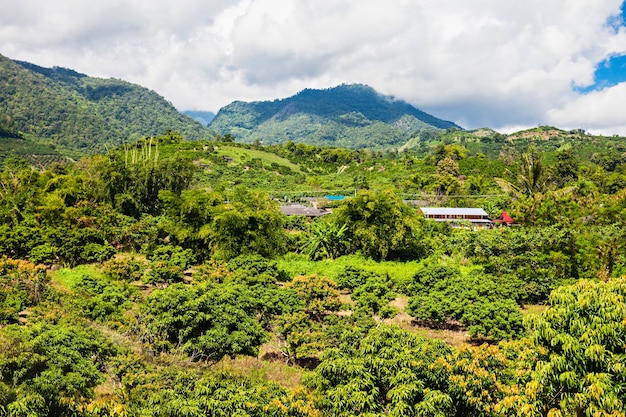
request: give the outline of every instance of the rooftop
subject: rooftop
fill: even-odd
[[[484,209],[480,208],[463,208],[441,207],[420,207],[420,209],[424,215],[453,215],[476,216],[484,216],[488,217],[488,213]]]
[[[319,209],[302,205],[296,204],[291,205],[281,206],[281,212],[286,215],[301,215],[309,217],[319,217],[331,213],[330,210],[323,209]]]

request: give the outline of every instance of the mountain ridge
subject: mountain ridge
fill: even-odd
[[[235,101],[221,108],[208,127],[221,134],[231,134],[244,142],[251,142],[257,139],[266,144],[281,143],[291,140],[318,145],[344,146],[350,148],[374,147],[375,148],[399,146],[421,131],[438,131],[452,128],[461,129],[455,123],[437,118],[416,108],[408,103],[376,92],[372,87],[361,84],[343,84],[336,87],[324,89],[305,89],[290,97],[268,101],[257,101],[251,102]],[[356,142],[351,144],[350,136]]]
[[[145,87],[114,78],[96,78],[62,67],[47,68],[23,61],[15,61],[0,54],[0,85],[4,86],[0,91],[0,128],[30,137],[78,155],[102,152],[111,147],[142,137],[158,135],[173,129],[189,139],[207,139],[213,136],[207,128],[179,111],[165,98]]]

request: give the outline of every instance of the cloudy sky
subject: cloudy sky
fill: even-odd
[[[594,133],[626,135],[626,31],[623,0],[285,0],[23,0],[4,3],[0,17],[0,54],[13,59],[25,60],[45,67],[62,66],[93,76],[119,78],[154,89],[181,110],[215,111],[234,100],[268,100],[290,96],[305,88],[328,88],[344,83],[366,83],[382,93],[400,98],[438,117],[453,121],[466,128],[491,127],[504,132],[545,124],[566,128],[583,128]]]

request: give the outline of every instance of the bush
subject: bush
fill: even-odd
[[[177,265],[173,263],[162,261],[151,262],[148,273],[144,277],[144,282],[148,284],[167,283],[172,283],[181,282],[184,278],[184,270]]]
[[[114,248],[110,246],[96,243],[87,243],[84,247],[81,253],[81,257],[84,262],[103,262],[109,259],[114,256],[116,252]]]
[[[129,257],[122,258],[114,258],[108,261],[104,265],[104,273],[108,276],[114,279],[124,281],[137,281],[143,276],[145,269],[145,265],[141,262]]]
[[[58,249],[49,243],[44,243],[44,244],[33,247],[30,252],[28,257],[31,262],[48,264],[52,263],[57,259],[57,255]]]
[[[252,254],[248,255],[241,255],[229,261],[226,266],[229,270],[233,272],[235,276],[234,280],[252,285],[257,281],[263,281],[263,279],[259,280],[259,277],[265,277],[268,283],[283,282],[290,280],[290,276],[284,271],[279,269],[275,261],[269,260],[258,254]]]

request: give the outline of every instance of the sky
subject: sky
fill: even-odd
[[[153,89],[181,110],[216,111],[235,100],[252,101],[285,98],[307,88],[329,88],[345,83],[365,83],[379,92],[406,101],[420,109],[469,129],[489,127],[505,133],[545,124],[565,129],[581,128],[595,134],[626,134],[626,14],[622,0],[305,0],[34,0],[4,1],[0,21],[0,54],[13,59],[22,60],[46,67],[61,66],[92,76],[125,80]]]

